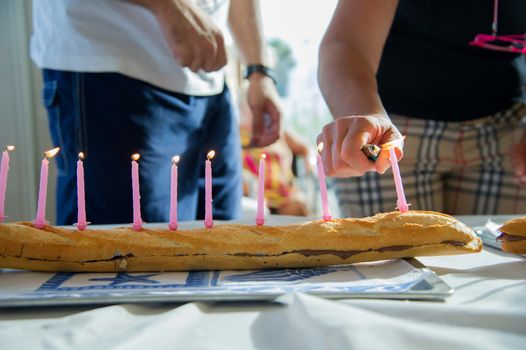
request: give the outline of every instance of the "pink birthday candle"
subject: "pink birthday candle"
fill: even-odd
[[[263,225],[265,220],[264,219],[264,207],[265,185],[265,176],[266,154],[262,153],[260,157],[259,167],[258,180],[257,206],[256,221],[256,225]]]
[[[178,225],[177,206],[177,194],[178,188],[177,190],[178,183],[177,185],[178,179],[178,167],[177,165],[180,159],[178,155],[172,158],[171,174],[170,197],[170,209],[169,226],[168,224],[170,230],[177,230]]]
[[[58,147],[51,150],[44,152],[44,158],[42,159],[41,168],[39,188],[39,194],[38,201],[36,218],[34,224],[35,228],[44,228],[46,224],[45,216],[46,208],[47,187],[48,179],[48,167],[49,163],[48,159],[52,158],[59,152],[60,148]]]
[[[212,202],[212,175],[211,160],[215,155],[215,151],[211,150],[207,155],[207,159],[205,162],[205,219],[204,223],[206,228],[213,228]]]
[[[393,146],[389,147],[390,156],[390,160],[396,189],[397,195],[397,206],[400,212],[404,213],[408,211],[408,206],[405,195],[397,159],[395,151]]]
[[[86,213],[85,206],[85,191],[84,168],[83,163],[84,155],[81,151],[78,156],[77,167],[77,207],[78,211],[77,220],[77,228],[80,230],[85,230],[87,227]]]
[[[6,150],[2,153],[2,157],[0,165],[0,223],[2,223],[5,218],[5,214],[4,209],[5,199],[7,184],[7,180],[9,168],[9,162],[10,160],[9,155],[9,151],[14,151],[15,147],[10,145],[6,147]]]
[[[133,154],[132,157],[131,168],[132,166],[132,182],[133,216],[133,229],[137,231],[142,229],[142,223],[140,201],[139,174],[139,166],[137,162],[141,156],[138,154]]]
[[[330,221],[332,218],[329,208],[327,191],[325,174],[322,160],[321,153],[323,149],[323,142],[320,142],[317,147],[318,151],[317,158],[317,167],[319,183],[321,199],[322,204],[323,220],[326,221]]]

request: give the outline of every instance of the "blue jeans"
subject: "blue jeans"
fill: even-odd
[[[226,87],[220,95],[202,97],[185,95],[164,90],[138,80],[115,73],[88,73],[57,71],[44,69],[43,73],[44,81],[43,100],[48,112],[50,133],[54,144],[62,148],[57,158],[58,175],[57,186],[57,225],[73,224],[77,220],[76,165],[79,151],[84,153],[87,219],[94,224],[127,223],[132,221],[131,159],[132,153],[140,153],[140,176],[142,215],[145,222],[167,222],[169,217],[170,177],[171,157],[180,154],[178,186],[178,215],[180,220],[204,219],[204,166],[207,152],[212,149],[217,152],[213,162],[213,201],[214,219],[236,219],[240,215],[241,183],[241,163],[239,133],[229,91]]]

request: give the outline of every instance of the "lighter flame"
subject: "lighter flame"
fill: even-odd
[[[320,153],[321,154],[323,150],[324,145],[323,142],[320,142],[317,147],[318,153]]]
[[[59,152],[60,148],[61,147],[57,147],[55,148],[44,152],[44,156],[49,159],[52,158]]]
[[[267,155],[264,153],[263,152],[260,156],[260,160],[261,158],[263,160],[267,158]]]
[[[133,161],[138,161],[140,158],[140,154],[136,153],[131,156],[131,157]]]
[[[15,146],[13,145],[8,145],[7,147],[6,145],[6,150],[9,151],[13,151],[15,150]]]
[[[380,145],[380,148],[383,150],[389,150],[389,148],[398,146],[402,147],[404,141],[406,136],[405,135],[401,138],[403,139],[397,139],[387,143]]]
[[[81,152],[78,154],[78,158],[81,160],[83,160],[85,156],[83,152]]]
[[[215,156],[215,151],[214,150],[210,151],[207,155],[207,159],[210,160]]]
[[[180,158],[180,156],[178,155],[174,156],[172,159],[172,163],[175,165],[179,162]]]

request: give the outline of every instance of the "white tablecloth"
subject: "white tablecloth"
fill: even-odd
[[[526,349],[526,259],[516,255],[510,255],[488,248],[479,254],[458,256],[420,258],[419,260],[436,272],[443,280],[455,289],[455,294],[443,302],[373,300],[345,300],[333,301],[300,294],[283,296],[277,303],[189,303],[182,305],[118,305],[106,307],[17,309],[0,309],[0,349],[214,349],[445,349]],[[461,217],[470,225],[483,225],[487,217]]]

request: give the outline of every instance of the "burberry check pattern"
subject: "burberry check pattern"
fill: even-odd
[[[430,210],[460,215],[485,214],[526,214],[526,188],[517,186],[513,180],[514,176],[510,153],[515,144],[519,142],[526,132],[523,124],[526,114],[526,104],[516,104],[510,109],[485,118],[464,122],[451,122],[417,119],[400,116],[391,116],[392,121],[406,137],[404,151],[404,157],[399,164],[403,180],[406,197],[411,209],[422,210]],[[370,172],[359,178],[335,179],[335,189],[342,216],[356,217],[369,216],[376,213],[394,210],[396,205],[396,194],[391,169],[384,174]]]

